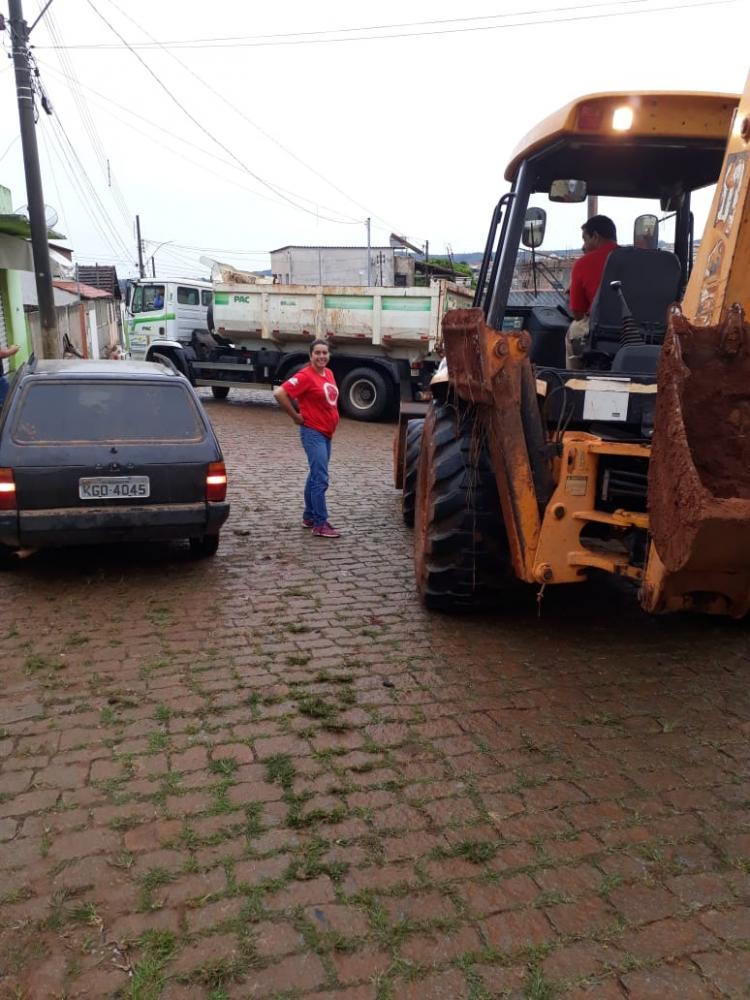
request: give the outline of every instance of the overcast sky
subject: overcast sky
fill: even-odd
[[[56,111],[53,119],[41,112],[38,133],[45,195],[80,262],[115,262],[121,275],[135,274],[136,248],[133,219],[139,213],[148,256],[155,251],[157,274],[196,275],[207,272],[197,262],[201,253],[253,269],[268,267],[268,250],[288,244],[365,245],[365,218],[372,217],[372,245],[385,243],[394,229],[419,246],[429,239],[430,255],[483,249],[492,206],[507,187],[502,174],[515,144],[537,121],[576,96],[597,91],[671,89],[740,92],[747,76],[750,0],[625,0],[615,3],[562,0],[470,0],[466,3],[381,1],[375,8],[330,0],[260,4],[226,0],[55,0],[32,34],[41,79]],[[12,60],[0,65],[0,183],[12,189],[15,208],[26,202]],[[544,248],[577,247],[584,206],[567,231],[552,227]],[[24,15],[30,24],[44,5],[38,0],[24,0]]]

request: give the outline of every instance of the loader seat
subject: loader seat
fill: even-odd
[[[610,283],[615,280],[622,282],[622,292],[634,319],[644,333],[644,345],[661,345],[665,334],[668,306],[679,298],[681,267],[676,255],[667,251],[625,247],[613,250],[607,259],[599,288],[591,307],[589,341],[587,352],[612,359],[621,351],[620,339],[622,330],[622,310],[620,298]],[[658,356],[658,350],[643,353],[643,347],[638,347],[626,357],[618,358],[618,371],[642,370],[630,368],[630,362],[645,360],[645,354]],[[628,369],[622,367],[628,360]]]

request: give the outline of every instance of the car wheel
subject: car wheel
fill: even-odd
[[[212,386],[211,389],[214,398],[219,399],[226,399],[230,391],[230,387],[226,386]]]
[[[203,558],[210,557],[216,554],[219,544],[219,534],[213,535],[206,535],[195,537],[191,537],[189,541],[191,553],[195,558]]]

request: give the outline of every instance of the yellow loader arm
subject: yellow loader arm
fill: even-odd
[[[648,611],[700,610],[739,617],[750,611],[750,328],[744,318],[750,308],[750,76],[735,117],[709,217],[681,308],[672,306],[658,370],[658,390],[649,475],[649,514],[652,539],[640,601]]]

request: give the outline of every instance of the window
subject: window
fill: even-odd
[[[213,300],[213,295],[212,291],[208,290],[202,290],[201,295],[202,300],[202,304],[204,307],[208,307],[212,304]]]
[[[193,306],[200,306],[200,289],[178,286],[177,291],[177,300],[178,304]]]
[[[108,442],[164,442],[168,443],[198,441],[205,437],[205,429],[193,398],[183,385],[117,381],[83,382],[67,382],[31,383],[23,392],[14,424],[12,435],[15,442],[21,445]]]
[[[406,287],[407,281],[407,276],[404,274],[400,274],[396,273],[394,276],[394,287]]]
[[[151,312],[164,309],[165,299],[165,287],[162,283],[152,285],[140,285],[136,287],[133,299],[132,313],[147,312]]]

